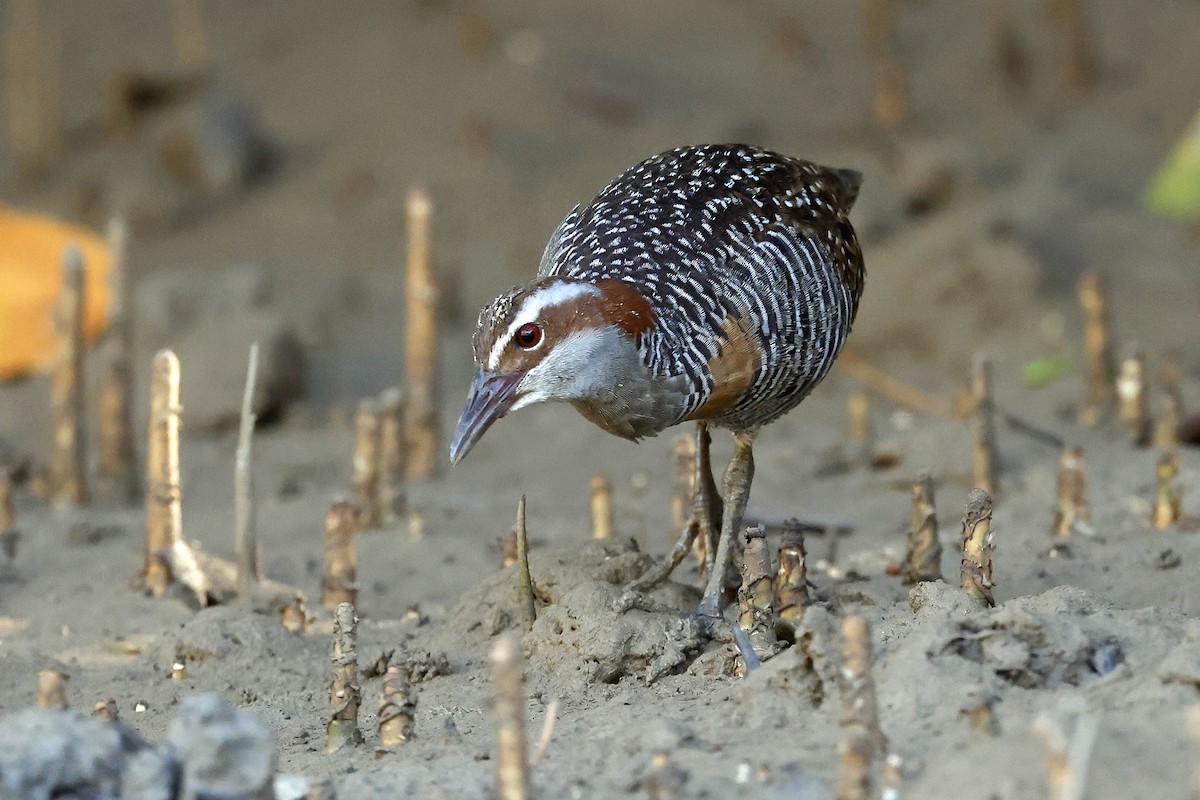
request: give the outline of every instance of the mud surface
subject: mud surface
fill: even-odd
[[[1148,526],[1158,451],[1131,447],[1113,422],[1085,430],[1074,422],[1084,393],[1076,277],[1089,270],[1107,277],[1117,342],[1141,342],[1154,375],[1169,357],[1180,363],[1185,407],[1200,408],[1200,274],[1194,228],[1143,211],[1141,190],[1195,111],[1200,79],[1193,63],[1200,5],[1091,2],[1099,68],[1093,90],[1080,94],[1064,86],[1062,35],[1037,1],[989,9],[951,1],[901,5],[895,36],[909,72],[910,115],[893,131],[875,123],[861,5],[724,2],[468,5],[424,0],[370,5],[204,3],[205,42],[223,97],[246,107],[273,154],[268,169],[182,185],[169,174],[172,136],[203,130],[207,89],[144,114],[123,138],[104,133],[110,83],[123,71],[179,75],[168,3],[38,4],[63,37],[65,152],[37,182],[0,184],[5,200],[97,226],[116,210],[130,215],[138,298],[138,365],[163,344],[206,351],[184,360],[183,518],[186,535],[217,556],[232,557],[234,433],[227,424],[240,399],[246,342],[286,340],[285,379],[302,351],[305,398],[277,411],[255,442],[260,527],[267,576],[302,590],[316,619],[305,636],[286,632],[274,614],[145,598],[129,585],[140,567],[145,515],[140,508],[55,509],[26,482],[16,491],[19,549],[0,577],[0,711],[12,714],[32,704],[39,669],[62,669],[73,709],[115,698],[123,721],[148,743],[164,743],[186,697],[213,690],[264,721],[274,736],[278,770],[326,783],[346,799],[487,797],[495,768],[486,649],[497,634],[521,629],[515,567],[501,568],[501,545],[525,493],[540,617],[524,641],[531,743],[556,703],[557,720],[532,780],[540,797],[829,798],[836,781],[839,722],[837,616],[856,609],[872,623],[881,727],[901,763],[900,794],[915,798],[1044,798],[1046,775],[1035,720],[1096,726],[1086,796],[1185,798],[1200,744],[1187,738],[1186,711],[1200,701],[1199,538],[1194,520],[1161,532]],[[358,399],[402,381],[403,194],[418,183],[433,197],[435,267],[445,290],[440,362],[448,430],[471,372],[469,343],[475,308],[535,270],[544,241],[564,213],[629,164],[683,142],[749,140],[788,153],[862,169],[866,179],[856,212],[869,278],[851,345],[869,363],[948,402],[980,349],[994,357],[999,410],[1085,450],[1093,532],[1050,551],[1057,445],[1001,422],[994,528],[997,608],[983,610],[957,589],[959,520],[969,486],[970,430],[873,396],[874,468],[845,434],[847,398],[859,385],[842,369],[757,441],[751,515],[841,520],[845,530],[808,537],[812,596],[801,641],[743,678],[730,641],[703,642],[688,619],[701,585],[691,560],[664,589],[636,596],[625,585],[670,547],[671,436],[632,445],[603,434],[566,407],[525,410],[500,422],[461,466],[408,487],[421,535],[407,521],[357,537],[364,747],[325,754],[331,617],[318,603],[324,511],[350,485],[353,411]],[[7,461],[35,474],[49,460],[48,379],[36,377],[0,386],[0,442]],[[909,486],[921,468],[935,475],[946,584],[903,585],[896,575],[909,517]],[[396,752],[376,753],[375,716],[387,663],[406,664],[418,699],[414,740]],[[598,471],[613,479],[617,537],[591,543],[588,480]],[[1181,450],[1184,516],[1200,517],[1200,449]],[[1021,367],[1045,356],[1066,356],[1074,366],[1046,387],[1026,384]],[[1000,28],[1017,37],[1006,74],[997,47]],[[723,466],[730,438],[718,431],[713,461]],[[170,679],[180,654],[188,675]]]

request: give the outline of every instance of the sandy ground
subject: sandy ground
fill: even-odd
[[[1064,88],[1061,37],[1039,4],[903,4],[893,41],[909,72],[911,114],[892,132],[875,124],[860,5],[751,2],[458,4],[452,2],[203,4],[205,43],[224,94],[249,106],[278,147],[279,165],[266,181],[212,198],[176,187],[163,174],[160,143],[192,118],[199,100],[147,116],[124,141],[100,133],[111,80],[126,68],[173,75],[178,69],[168,5],[146,2],[87,4],[48,0],[38,6],[62,36],[67,151],[36,184],[0,184],[4,199],[93,224],[120,209],[134,222],[133,268],[139,276],[257,265],[273,284],[267,307],[294,327],[310,355],[309,398],[255,440],[260,524],[268,576],[303,589],[318,619],[308,636],[289,635],[269,616],[146,598],[131,589],[145,529],[141,509],[54,510],[27,490],[17,491],[20,552],[0,583],[0,711],[30,705],[37,669],[60,665],[77,709],[112,696],[135,729],[158,741],[185,694],[214,689],[258,713],[274,730],[281,770],[331,782],[339,797],[486,797],[495,765],[486,651],[496,631],[519,626],[513,570],[497,571],[519,494],[528,495],[533,577],[545,593],[541,619],[525,640],[529,719],[535,735],[555,700],[559,719],[533,781],[540,797],[827,797],[836,778],[838,723],[836,615],[855,608],[873,625],[881,727],[902,763],[899,791],[907,797],[1031,798],[1048,796],[1034,719],[1081,717],[1098,730],[1086,777],[1089,798],[1187,797],[1200,742],[1188,740],[1184,712],[1200,699],[1200,631],[1195,584],[1200,538],[1186,526],[1156,533],[1147,525],[1157,451],[1131,448],[1113,425],[1085,431],[1073,422],[1084,389],[1078,368],[1044,389],[1024,385],[1020,366],[1046,354],[1081,359],[1075,278],[1090,270],[1109,280],[1117,341],[1142,343],[1154,371],[1170,356],[1181,363],[1186,404],[1200,403],[1200,361],[1195,352],[1200,286],[1194,232],[1141,210],[1140,190],[1194,112],[1200,81],[1194,62],[1200,5],[1091,2],[1100,72],[1086,96]],[[316,605],[325,508],[349,483],[352,441],[346,420],[357,399],[401,381],[403,195],[418,183],[434,198],[435,265],[449,291],[440,355],[449,427],[470,374],[469,339],[475,308],[534,270],[545,239],[565,211],[638,159],[685,142],[748,140],[788,153],[863,169],[867,179],[856,211],[870,276],[852,345],[875,366],[948,399],[981,349],[995,358],[999,407],[1085,449],[1096,538],[1073,538],[1067,554],[1047,557],[1058,448],[1001,425],[1001,487],[995,506],[997,609],[979,610],[951,585],[909,589],[887,571],[903,553],[911,479],[922,468],[936,475],[946,575],[955,579],[959,520],[969,484],[969,430],[959,422],[935,420],[874,399],[875,449],[896,454],[898,465],[877,471],[846,458],[845,403],[856,382],[838,371],[802,407],[760,435],[751,513],[844,518],[854,531],[810,540],[815,591],[806,664],[790,649],[746,679],[722,673],[731,652],[723,643],[649,667],[696,594],[681,585],[661,590],[649,610],[612,611],[621,579],[655,555],[669,545],[670,436],[632,445],[593,429],[568,408],[538,408],[505,419],[445,478],[409,486],[425,535],[414,540],[404,525],[358,537],[362,657],[445,657],[449,672],[419,682],[415,741],[395,754],[373,752],[379,678],[364,681],[366,747],[324,754],[330,617]],[[189,431],[183,445],[185,532],[217,555],[232,553],[233,434]],[[48,460],[47,380],[34,378],[0,387],[0,441],[38,466]],[[614,479],[618,539],[588,546],[588,479],[598,471]],[[1026,83],[1005,81],[996,53],[999,24],[1017,32]],[[1183,449],[1184,513],[1199,516],[1200,450]],[[139,331],[139,363],[186,331]],[[241,394],[184,365],[184,406],[191,385]],[[973,733],[966,710],[991,705],[995,725]],[[192,654],[186,681],[168,679],[176,652]],[[652,752],[667,751],[672,767],[652,777]],[[718,434],[717,462],[729,455],[728,436]],[[689,564],[677,579],[698,584]]]

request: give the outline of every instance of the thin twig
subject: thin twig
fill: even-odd
[[[519,576],[519,597],[524,630],[528,633],[536,620],[536,608],[533,587],[528,558],[528,544],[526,526],[526,496],[521,495],[518,506],[516,536],[517,534],[517,553]]]
[[[542,729],[533,755],[530,759],[530,766],[536,766],[544,757],[551,743],[560,701],[556,698],[551,700],[547,707]]]
[[[235,549],[237,561],[237,583],[239,591],[244,593],[250,585],[259,583],[261,578],[259,545],[257,535],[252,456],[252,441],[256,420],[253,405],[256,388],[258,365],[258,343],[254,342],[250,347],[246,382],[243,397],[235,466]]]

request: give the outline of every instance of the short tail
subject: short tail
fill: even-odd
[[[858,196],[862,181],[862,173],[857,170],[838,168],[832,170],[839,181],[835,191],[838,200],[847,212],[851,209]]]

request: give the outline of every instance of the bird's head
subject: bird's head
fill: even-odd
[[[583,400],[611,386],[613,362],[639,346],[641,337],[653,324],[653,311],[644,296],[633,286],[618,280],[589,281],[559,277],[545,277],[504,292],[481,311],[474,337],[475,378],[449,450],[452,464],[462,459],[495,421],[510,411],[541,402]]]

